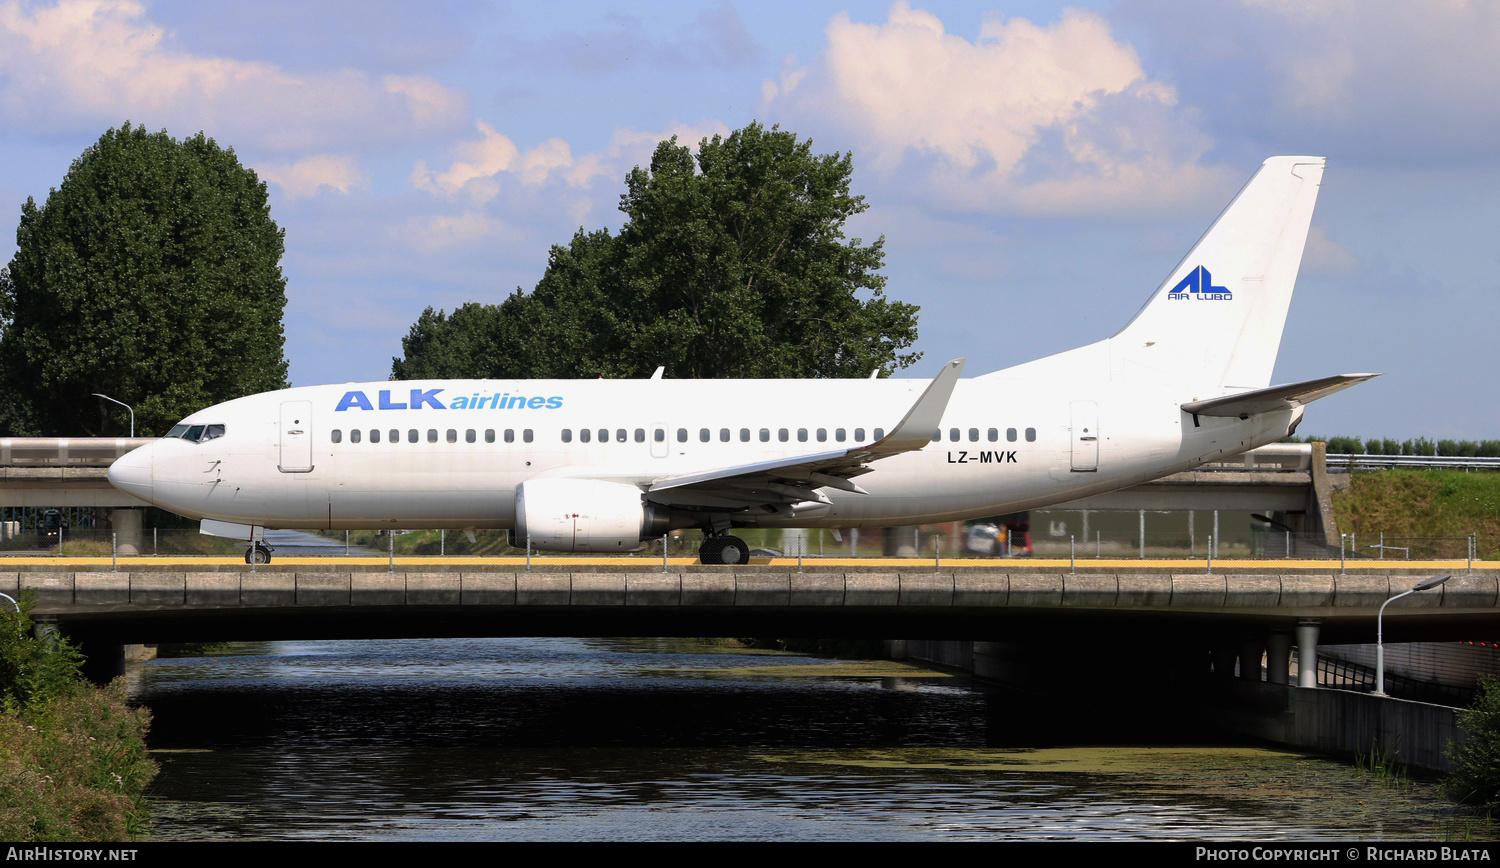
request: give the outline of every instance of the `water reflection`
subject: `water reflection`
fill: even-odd
[[[1019,698],[956,678],[883,664],[861,665],[652,640],[480,639],[282,643],[238,647],[234,656],[155,661],[134,671],[133,693],[155,711],[152,746],[162,751],[155,834],[163,839],[254,838],[505,840],[816,840],[1226,838],[1286,839],[1431,836],[1437,814],[1406,795],[1368,784],[1339,763],[1256,749],[1211,747],[1052,748],[1057,726]]]

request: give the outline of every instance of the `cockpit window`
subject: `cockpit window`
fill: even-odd
[[[189,442],[205,442],[223,436],[225,432],[225,425],[221,424],[195,425],[179,424],[172,427],[165,437],[185,440]]]

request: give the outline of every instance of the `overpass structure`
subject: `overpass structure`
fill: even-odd
[[[1440,589],[1407,597],[1386,611],[1385,630],[1388,642],[1493,638],[1500,613],[1500,564],[1416,563],[1339,573],[1339,562],[1091,562],[1086,569],[1046,561],[999,569],[992,560],[937,566],[906,560],[813,562],[800,567],[787,561],[737,568],[655,563],[632,559],[525,565],[517,559],[449,559],[444,561],[355,559],[353,564],[310,559],[255,569],[224,559],[183,559],[172,564],[133,559],[112,570],[108,558],[81,565],[40,558],[0,564],[0,592],[37,594],[36,613],[82,641],[91,654],[112,658],[114,645],[170,641],[463,636],[893,636],[1047,643],[1087,641],[1103,649],[1166,645],[1172,654],[1229,653],[1245,661],[1267,658],[1271,681],[1285,681],[1294,640],[1301,660],[1315,660],[1317,643],[1367,642],[1374,636],[1376,612],[1387,599],[1437,571],[1456,574]]]
[[[0,438],[0,505],[26,507],[145,507],[150,505],[111,486],[106,479],[107,467],[118,458],[156,438]]]
[[[1386,642],[1494,639],[1500,612],[1500,563],[1404,562],[1393,568],[1366,562],[1345,573],[1337,561],[1152,562],[1103,560],[1075,570],[1065,562],[929,564],[912,560],[788,562],[718,567],[628,559],[537,559],[529,570],[521,559],[287,559],[275,568],[249,566],[224,558],[77,563],[38,558],[0,560],[0,591],[37,595],[36,614],[81,643],[95,678],[123,672],[125,644],[189,640],[483,636],[708,636],[909,637],[886,642],[894,657],[919,657],[1034,690],[1110,727],[1110,714],[1203,721],[1305,749],[1345,753],[1395,750],[1415,766],[1444,771],[1449,741],[1459,736],[1454,708],[1319,688],[1319,645],[1370,642],[1379,606],[1437,571],[1454,575],[1439,589],[1405,597],[1386,610]]]
[[[106,477],[108,467],[115,459],[150,441],[154,438],[0,438],[0,507],[43,508],[87,507],[108,509],[111,524],[126,553],[135,554],[140,550],[144,508],[150,505],[111,486]],[[18,522],[0,521],[0,541],[19,531]]]

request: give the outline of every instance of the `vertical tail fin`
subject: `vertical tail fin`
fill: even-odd
[[[1130,379],[1145,376],[1164,380],[1201,383],[1227,389],[1264,387],[1269,384],[1302,255],[1325,162],[1323,157],[1279,156],[1268,159],[1128,325],[1108,341],[1112,377]]]

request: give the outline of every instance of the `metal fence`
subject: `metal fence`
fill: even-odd
[[[1469,471],[1481,470],[1500,471],[1500,457],[1417,456],[1395,455],[1329,454],[1324,458],[1327,469],[1332,472],[1371,472],[1379,470],[1397,468],[1431,468],[1454,469]]]
[[[1415,560],[1500,560],[1500,539],[1477,536],[1445,538],[1345,535],[1342,547],[1325,545],[1324,536],[1250,527],[1189,535],[1170,527],[1128,533],[1119,529],[1090,531],[1087,537],[1075,532],[1052,536],[1044,526],[1037,535],[1011,531],[983,532],[955,523],[931,527],[848,530],[738,529],[733,532],[752,547],[752,556],[818,558],[888,557],[943,561],[962,559],[1070,559],[1081,564],[1091,560],[1341,560],[1346,563]],[[526,556],[525,540],[513,546],[506,531],[482,530],[474,532],[425,530],[325,532],[269,531],[266,540],[279,556],[418,556],[423,557]],[[245,541],[206,536],[191,529],[144,529],[136,542],[119,538],[108,528],[68,528],[62,530],[61,540],[41,541],[33,528],[0,542],[0,556],[243,556]],[[660,559],[665,554],[673,558],[696,557],[703,536],[697,531],[678,531],[648,542],[620,557]],[[536,556],[554,554],[533,549]]]
[[[1408,700],[1463,707],[1471,702],[1476,692],[1472,684],[1456,684],[1427,679],[1421,679],[1387,670],[1384,674],[1384,689],[1387,695]],[[1320,686],[1369,693],[1374,692],[1376,684],[1376,671],[1373,666],[1344,657],[1337,646],[1319,649],[1317,664],[1317,681]],[[1297,651],[1293,649],[1293,660],[1298,661]]]

